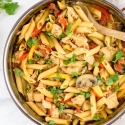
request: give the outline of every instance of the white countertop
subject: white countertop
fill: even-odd
[[[3,63],[2,65],[3,59],[3,52],[6,40],[11,29],[20,16],[30,7],[37,2],[41,0],[14,0],[14,1],[18,2],[20,6],[17,10],[15,15],[11,16],[8,15],[3,12],[0,15],[0,49],[0,83],[0,125],[36,125],[26,117],[20,111],[16,106],[12,100],[7,90],[4,79],[3,74]],[[107,0],[107,1],[111,2],[121,9],[123,7],[125,7],[125,0]],[[111,125],[118,125],[116,124],[125,125],[125,116],[124,114],[121,118]]]

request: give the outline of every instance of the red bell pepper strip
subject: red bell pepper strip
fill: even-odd
[[[100,98],[92,89],[91,92],[92,93],[96,96],[97,100],[100,100]]]
[[[59,17],[57,16],[59,15],[61,11],[57,9],[57,10],[54,11],[54,13],[55,17]]]
[[[41,51],[44,57],[48,56],[47,55],[46,51],[47,50],[43,49]]]
[[[54,10],[56,7],[57,6],[53,3],[50,3],[48,6],[48,7],[50,10]]]
[[[101,18],[99,21],[99,24],[105,26],[107,21],[106,15],[105,17],[102,13]]]
[[[29,53],[24,53],[20,58],[19,56],[18,61],[21,61],[27,57]]]
[[[31,34],[30,36],[33,37],[37,36],[42,30],[44,28],[42,27],[39,29],[35,28]]]
[[[60,22],[65,30],[67,22],[66,20],[61,13],[58,17]]]
[[[52,98],[47,97],[44,99],[48,102],[54,102],[54,99]]]
[[[99,67],[104,68],[103,64],[102,64],[100,59],[97,57],[95,57],[95,61],[96,61],[99,63]]]
[[[110,20],[110,15],[108,11],[104,8],[97,5],[92,5],[93,7],[99,10],[106,16],[107,20]]]
[[[121,63],[119,59],[115,65],[117,71],[120,72],[121,70]]]
[[[51,50],[50,46],[46,46],[47,47],[45,47],[46,49],[50,54]]]

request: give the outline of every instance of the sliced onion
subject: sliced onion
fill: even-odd
[[[125,41],[125,32],[122,32],[115,30],[110,29],[100,25],[93,17],[88,9],[84,4],[79,3],[76,5],[79,5],[86,14],[91,22],[92,22],[98,31],[99,32],[105,35],[118,39]]]

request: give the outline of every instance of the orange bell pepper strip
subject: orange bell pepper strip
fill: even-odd
[[[27,57],[29,53],[24,53],[20,58],[19,56],[18,61],[21,61]]]
[[[62,25],[62,26],[65,30],[67,23],[67,22],[65,18],[64,18],[62,14],[61,13],[58,17],[59,20]]]
[[[53,98],[45,97],[45,100],[48,102],[54,102],[54,99]]]

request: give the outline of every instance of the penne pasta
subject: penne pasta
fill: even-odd
[[[40,116],[46,116],[46,114],[38,107],[37,106],[35,103],[31,102],[26,102],[36,113]]]
[[[65,89],[64,92],[76,93],[80,93],[80,90],[76,89],[78,88],[73,87],[69,87]]]
[[[49,45],[49,43],[46,37],[43,32],[41,33],[40,34],[40,38],[43,44],[45,45]]]
[[[64,102],[65,101],[73,97],[74,95],[74,93],[66,93],[64,98]]]
[[[83,118],[84,118],[91,115],[91,111],[85,111],[85,112],[74,114],[76,116],[82,119]]]
[[[43,64],[45,65],[35,64],[28,64],[27,63],[26,68],[35,69],[43,69],[47,67],[47,65]]]
[[[71,79],[70,83],[69,81],[69,86],[72,87],[76,86],[76,78],[72,78],[74,79]]]
[[[69,85],[69,83],[71,79],[71,77],[67,78],[69,79],[65,79],[63,83],[61,84],[60,88],[63,89],[67,88]]]
[[[61,84],[61,82],[57,81],[45,80],[40,80],[42,84],[50,86],[60,86]]]

